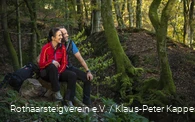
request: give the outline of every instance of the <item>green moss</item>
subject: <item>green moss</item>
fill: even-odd
[[[156,89],[158,85],[158,80],[154,78],[149,78],[151,79],[148,79],[143,82],[143,86],[139,88],[140,92],[144,92],[148,90],[149,89]]]
[[[138,88],[138,93],[133,95],[129,95],[128,98],[129,99],[128,103],[125,104],[133,104],[139,102],[137,103],[139,103],[143,105],[143,104],[152,105],[164,106],[170,102],[169,96],[170,98],[171,94],[169,92],[163,89],[164,90],[159,90],[158,88],[159,82],[158,80],[154,78],[149,78],[151,79],[148,79],[142,83],[141,87]],[[136,102],[134,101],[138,101]]]

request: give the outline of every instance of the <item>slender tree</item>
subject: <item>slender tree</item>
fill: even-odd
[[[183,43],[188,45],[192,46],[193,36],[193,30],[194,32],[193,27],[194,29],[193,24],[194,18],[193,20],[194,16],[193,18],[194,14],[194,0],[183,0],[183,8],[184,6],[183,13],[184,20],[183,33]]]
[[[129,27],[133,27],[134,25],[134,19],[133,14],[134,10],[132,4],[132,0],[127,0],[127,5],[128,15],[129,21],[128,19],[129,23]]]
[[[140,29],[141,27],[142,29],[142,0],[137,0],[136,13],[136,27]]]
[[[190,47],[193,47],[193,40],[194,30],[194,26],[193,22],[195,22],[194,17],[195,11],[194,13],[195,1],[193,0],[192,0],[190,4],[189,18],[189,26],[190,32],[189,37],[190,43]]]
[[[88,15],[89,11],[88,13],[89,7],[87,5],[87,0],[83,0],[84,9],[85,13],[85,19],[87,23],[89,20],[89,13]]]
[[[125,28],[125,24],[122,17],[122,13],[120,9],[120,7],[119,0],[113,0],[114,2],[114,6],[117,19],[119,29],[120,28]]]
[[[122,16],[125,12],[126,6],[126,0],[123,0],[122,3],[121,14]]]
[[[101,29],[100,23],[101,15],[101,0],[92,0],[91,3],[94,9],[93,8],[91,15],[92,13],[91,18],[92,18],[91,23],[91,33],[99,32]]]
[[[160,5],[161,1],[162,0],[153,0],[152,4],[150,5],[149,12],[149,16],[152,24],[156,32],[157,44],[157,48],[158,56],[160,64],[160,76],[158,89],[163,89],[167,91],[172,94],[175,93],[175,87],[174,82],[172,76],[172,74],[168,60],[166,48],[166,39],[167,33],[168,21],[171,15],[173,15],[173,9],[175,5],[176,0],[168,0],[163,10],[162,11],[161,17],[160,19],[157,11]]]
[[[24,66],[23,65],[22,54],[21,39],[21,32],[20,19],[20,13],[19,4],[19,0],[16,0],[16,11],[17,9],[16,14],[17,26],[17,30],[18,36],[17,34],[18,44],[18,53],[19,51],[18,55],[19,53],[19,57],[20,67]]]
[[[77,24],[78,20],[77,22],[78,16],[77,15],[77,11],[76,6],[77,8],[77,4],[76,0],[71,0],[70,5],[68,7],[70,10],[70,17],[72,29],[71,27],[72,31],[73,29],[73,28],[77,27]]]
[[[83,9],[83,5],[81,0],[77,0],[76,3],[77,1],[77,9],[78,23],[78,27],[80,31],[83,29],[84,25],[84,16]]]
[[[36,2],[38,1],[34,0],[30,0],[32,1],[26,0],[24,0],[27,6],[29,11],[29,15],[31,20],[31,30],[32,34],[31,36],[30,51],[30,60],[34,62],[36,62],[36,58],[38,54],[37,50],[38,50],[37,44],[40,39],[40,33],[37,26],[37,22],[36,7]]]
[[[112,11],[112,4],[111,0],[102,0],[101,3],[102,3],[101,10],[102,17],[104,30],[105,30],[105,34],[107,39],[108,46],[112,53],[116,67],[116,71],[121,74],[121,76],[117,82],[115,88],[116,90],[120,91],[122,98],[128,98],[126,91],[131,91],[132,87],[133,79],[134,76],[139,74],[142,70],[143,69],[138,68],[134,68],[134,67],[131,63],[131,62],[125,53],[121,45],[118,37],[117,32],[115,28],[114,23]]]
[[[12,60],[10,61],[12,61],[13,69],[16,70],[19,68],[19,63],[17,54],[15,49],[14,48],[10,38],[9,30],[8,29],[7,14],[7,7],[6,0],[1,0],[0,3],[1,20],[1,24],[3,31],[4,42],[6,46]]]
[[[69,8],[69,4],[68,0],[65,0],[65,6],[64,4],[65,10],[65,14],[64,18],[66,22],[69,22],[70,19],[70,13]],[[66,29],[70,32],[70,24],[69,23],[66,25]]]
[[[188,16],[189,17],[188,15],[189,11],[188,5],[187,5],[189,1],[190,0],[183,0],[183,4],[184,10],[183,9],[184,21],[184,25],[183,32],[184,30],[183,34],[184,32],[183,37],[183,43],[186,44],[186,38],[188,34],[189,33],[187,33],[189,29],[188,30],[189,26],[188,21],[189,23],[188,19],[189,20]]]

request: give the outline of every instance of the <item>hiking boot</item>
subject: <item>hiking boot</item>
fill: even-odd
[[[59,101],[63,101],[63,98],[59,90],[58,92],[54,92],[53,95],[53,99]]]
[[[88,107],[83,103],[76,97],[74,97],[74,104],[77,106],[84,107]]]
[[[73,103],[71,102],[73,101],[65,100],[65,105],[69,107],[74,107]]]
[[[44,95],[44,97],[50,98],[52,96],[53,92],[52,90],[48,89]]]

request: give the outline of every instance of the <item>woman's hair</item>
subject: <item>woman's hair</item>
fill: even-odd
[[[51,28],[49,32],[48,39],[47,37],[48,42],[51,42],[52,40],[52,36],[55,37],[58,30],[59,32],[60,28],[56,27],[53,28]]]

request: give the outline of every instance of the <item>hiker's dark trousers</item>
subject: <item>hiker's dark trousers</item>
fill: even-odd
[[[77,79],[82,81],[83,83],[83,103],[87,105],[90,105],[91,104],[90,95],[91,87],[91,83],[88,79],[87,81],[87,74],[83,71],[73,66],[69,67],[67,67],[66,70],[68,71],[72,73],[70,74],[74,74],[74,75]]]
[[[70,70],[65,70],[65,71],[59,74],[58,75],[58,70],[56,66],[53,64],[48,65],[45,69],[44,69],[46,73],[45,72],[45,76],[40,76],[45,80],[51,82],[52,90],[55,92],[60,91],[60,82],[67,82],[67,89],[65,97],[65,100],[68,100],[73,101],[74,99],[75,94],[76,82],[76,74],[69,71]]]

